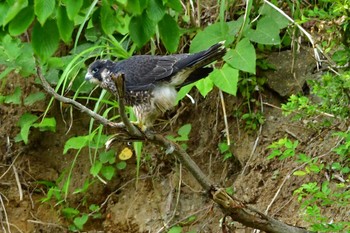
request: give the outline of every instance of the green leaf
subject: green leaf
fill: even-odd
[[[57,25],[59,33],[61,39],[66,43],[70,42],[72,39],[72,33],[74,29],[74,22],[69,19],[65,9],[65,8],[61,6],[57,8],[56,18],[57,16]]]
[[[180,31],[178,27],[177,22],[168,14],[166,14],[163,18],[158,24],[159,28],[160,37],[165,47],[168,51],[172,53],[176,52],[178,47],[180,36]]]
[[[198,32],[197,34],[194,38],[191,43],[190,49],[190,53],[193,53],[201,51],[207,49],[211,46],[221,41],[222,41],[226,40],[228,36],[228,32],[229,28],[227,24],[216,23],[207,27],[202,31]]]
[[[20,87],[16,87],[16,88],[13,94],[6,96],[6,98],[4,102],[7,104],[20,104],[21,102],[21,89]]]
[[[154,22],[158,22],[162,19],[166,12],[162,0],[149,0],[149,4],[147,10],[147,14],[149,15],[150,19],[154,21]]]
[[[115,155],[115,151],[113,150],[108,150],[110,151],[106,151],[99,154],[99,159],[102,163],[106,163],[109,162],[111,164],[115,163],[116,156]]]
[[[57,26],[54,20],[48,20],[43,27],[40,24],[36,23],[33,28],[32,35],[32,45],[35,53],[44,61],[45,61],[55,52],[58,47],[59,43],[59,34]]]
[[[221,154],[229,150],[229,145],[226,143],[219,143],[219,145],[218,146]]]
[[[4,5],[2,6],[5,6],[5,12],[3,20],[2,24],[5,26],[7,24],[14,18],[16,17],[21,10],[28,6],[28,1],[26,0],[15,0],[17,1],[13,1],[9,4],[7,3]]]
[[[85,223],[87,222],[88,218],[88,214],[84,214],[80,217],[78,217],[74,218],[74,222],[73,220],[75,226],[79,229],[82,230]]]
[[[83,0],[62,0],[66,7],[68,18],[72,21],[74,21],[75,16],[76,17],[80,10],[83,4]]]
[[[26,113],[20,117],[20,118],[18,123],[21,128],[19,135],[26,145],[28,142],[28,137],[30,128],[33,124],[38,118],[38,117],[32,114]]]
[[[206,79],[202,79],[196,82],[195,85],[199,91],[202,96],[205,97],[213,88],[214,84],[212,80],[208,78],[204,78]]]
[[[95,177],[96,177],[101,170],[102,166],[103,166],[101,162],[100,161],[97,161],[91,166],[90,170],[90,174]]]
[[[182,5],[180,1],[181,0],[167,0],[166,3],[167,1],[167,6],[168,6],[177,12],[180,13],[183,11]]]
[[[24,105],[29,106],[33,105],[35,102],[40,101],[45,99],[45,94],[42,92],[35,92],[37,93],[32,93],[27,97],[26,97],[24,101]]]
[[[128,0],[127,3],[126,10],[134,15],[141,15],[143,11],[147,6],[148,4],[148,0]]]
[[[64,149],[63,154],[66,154],[69,149],[76,149],[78,150],[88,145],[88,144],[90,137],[88,136],[79,136],[77,137],[73,137],[67,140],[64,146]]]
[[[251,41],[262,44],[271,45],[276,45],[280,44],[279,29],[278,25],[269,17],[265,16],[258,20],[256,30],[250,29],[245,32],[245,36],[251,40]]]
[[[300,171],[295,171],[293,174],[293,175],[298,176],[305,176],[307,173],[304,171],[302,171],[298,170]]]
[[[34,20],[34,10],[33,6],[28,6],[19,12],[19,13],[14,19],[10,21],[9,26],[9,33],[13,36],[17,36],[25,32]]]
[[[61,211],[62,215],[69,219],[71,219],[79,214],[80,212],[76,209],[69,207],[65,207],[67,208],[63,208]]]
[[[13,38],[9,35],[5,35],[2,39],[2,45],[0,48],[0,54],[1,62],[5,64],[12,65],[14,65],[12,63],[21,53],[20,45],[20,41],[16,38]]]
[[[135,16],[130,20],[129,29],[131,38],[136,44],[140,49],[146,42],[148,42],[155,32],[156,25],[154,21],[150,19],[146,13],[145,11],[143,14],[139,16]]]
[[[181,137],[182,138],[186,140],[188,140],[188,136],[190,132],[192,127],[191,124],[186,124],[182,126],[181,126],[178,131],[178,133]]]
[[[244,17],[242,16],[236,20],[231,21],[227,22],[228,27],[228,31],[229,37],[233,38],[232,39],[228,38],[227,41],[228,41],[227,44],[231,44],[234,40],[238,33],[241,29],[242,25],[244,21]]]
[[[225,60],[228,64],[234,68],[255,74],[256,68],[256,55],[254,46],[251,43],[247,38],[244,38],[237,44],[234,50],[229,50],[225,56]]]
[[[195,86],[195,83],[194,83],[187,85],[183,87],[178,91],[177,96],[176,102],[179,103],[177,102],[181,100],[189,93],[193,86]]]
[[[50,117],[52,118],[44,118],[40,123],[36,123],[32,125],[34,126],[32,127],[39,128],[40,131],[48,131],[55,132],[56,130],[56,121],[54,117]]]
[[[226,64],[220,69],[215,69],[209,76],[210,78],[217,87],[223,91],[227,93],[232,95],[236,95],[237,90],[238,76],[238,70],[235,69]]]
[[[171,228],[170,229],[168,232],[169,233],[182,233],[182,227],[180,226],[175,226]]]
[[[114,34],[112,33],[115,31],[117,23],[115,19],[114,10],[113,11],[110,5],[109,5],[107,0],[103,0],[102,3],[101,11],[100,12],[101,26],[106,35]]]
[[[34,0],[34,11],[37,18],[41,25],[44,25],[49,16],[54,12],[55,6],[55,0]]]
[[[259,13],[262,15],[264,15],[268,16],[271,20],[277,24],[279,29],[282,29],[288,26],[289,22],[287,18],[280,13],[269,5],[268,4],[264,4],[259,10]]]
[[[117,169],[121,170],[125,169],[127,164],[126,163],[125,161],[120,161],[122,162],[118,162],[116,166],[117,168]]]
[[[18,70],[19,68],[19,73],[24,77],[26,77],[32,74],[35,74],[36,72],[35,67],[35,63],[33,49],[31,44],[29,43],[23,43],[21,47],[21,54],[16,58],[15,63],[17,67]]]
[[[103,166],[101,170],[101,174],[108,180],[111,180],[115,174],[115,168],[112,166]]]

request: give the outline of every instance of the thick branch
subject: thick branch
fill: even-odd
[[[197,180],[203,188],[205,190],[210,194],[209,196],[217,203],[225,214],[230,216],[233,220],[241,223],[246,226],[259,229],[266,232],[277,233],[307,233],[307,230],[289,225],[272,218],[262,213],[247,206],[242,202],[229,195],[224,189],[215,187],[213,183],[201,170],[186,152],[178,144],[163,137],[162,135],[150,133],[143,134],[132,125],[132,128],[127,127],[130,138],[150,141],[167,149],[167,151],[172,152],[186,168]],[[37,73],[42,83],[45,90],[56,99],[65,103],[71,104],[81,111],[86,113],[97,121],[104,125],[125,130],[125,125],[131,124],[125,114],[125,108],[123,98],[119,98],[119,111],[124,124],[120,124],[114,123],[97,114],[74,100],[61,96],[52,89],[42,74],[39,65],[37,65]],[[116,82],[116,85],[121,85],[121,82]],[[114,81],[118,80],[116,76]]]

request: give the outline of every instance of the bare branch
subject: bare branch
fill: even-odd
[[[161,135],[148,132],[144,134],[139,131],[136,127],[131,124],[128,119],[125,112],[125,107],[122,92],[118,94],[119,102],[119,109],[123,124],[114,123],[97,114],[74,100],[61,96],[53,90],[42,75],[39,65],[37,63],[37,73],[43,84],[43,88],[56,99],[65,103],[71,104],[83,112],[87,114],[102,124],[111,127],[125,130],[126,127],[129,134],[129,138],[148,141],[168,149],[166,150],[176,156],[176,157],[197,180],[213,201],[217,203],[225,214],[230,216],[233,220],[241,223],[246,226],[259,229],[266,232],[277,233],[307,233],[307,230],[289,225],[272,218],[252,208],[228,194],[225,189],[216,187],[214,184],[202,171],[183,148],[176,143],[167,139]],[[119,79],[117,77],[123,77],[123,75],[113,77],[118,87],[123,88],[123,78]],[[133,127],[130,128],[125,126],[129,124]]]

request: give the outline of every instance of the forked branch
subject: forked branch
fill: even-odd
[[[149,132],[145,133],[140,132],[136,127],[131,124],[126,115],[125,110],[124,100],[121,92],[118,94],[120,115],[124,123],[113,123],[105,118],[72,99],[59,95],[48,83],[42,74],[39,64],[36,65],[37,74],[42,83],[44,89],[52,96],[59,101],[64,103],[71,104],[81,111],[87,114],[103,125],[109,127],[121,129],[129,134],[130,138],[148,141],[163,147],[176,156],[176,157],[197,180],[205,191],[208,193],[210,198],[219,205],[225,215],[230,217],[235,221],[239,222],[248,227],[259,229],[266,232],[277,233],[307,233],[308,231],[304,229],[286,224],[270,217],[250,207],[228,194],[225,189],[217,187],[202,171],[198,166],[191,158],[186,151],[176,143],[167,139],[161,135]],[[123,74],[119,76],[114,76],[113,79],[118,89],[122,91],[124,86],[123,79]]]

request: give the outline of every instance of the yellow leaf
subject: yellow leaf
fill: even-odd
[[[132,150],[127,147],[126,147],[120,152],[119,157],[119,159],[122,160],[127,160],[131,158],[133,154]]]

